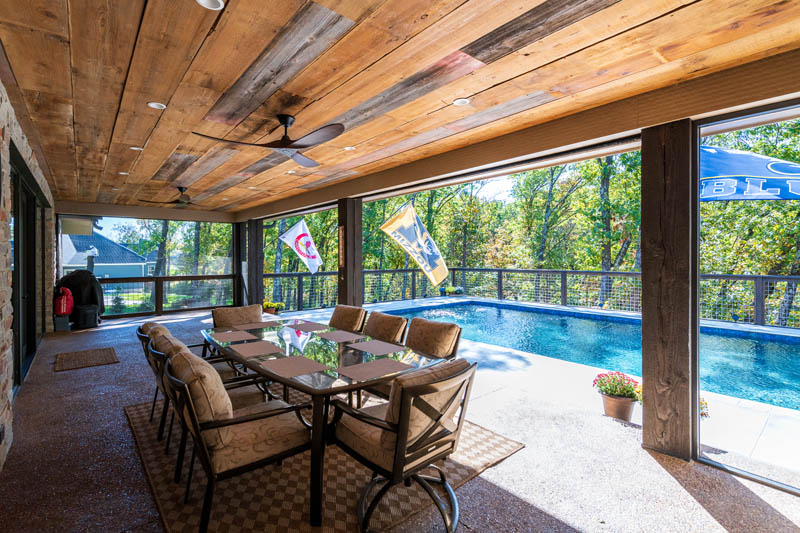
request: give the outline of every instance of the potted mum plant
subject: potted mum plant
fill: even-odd
[[[285,308],[285,304],[281,302],[277,302],[265,301],[262,306],[265,313],[272,314],[277,314]]]
[[[641,397],[641,388],[638,382],[634,379],[621,372],[608,372],[598,374],[594,380],[593,385],[600,393],[603,399],[604,411],[607,416],[627,421],[631,420],[635,402],[640,401]]]

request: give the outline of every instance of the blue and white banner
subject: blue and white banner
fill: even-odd
[[[800,164],[745,151],[707,146],[700,146],[700,201],[788,200],[800,200]]]
[[[408,204],[400,209],[398,213],[385,222],[380,228],[384,232],[401,246],[418,265],[434,286],[446,279],[448,274],[448,269],[438,248],[417,214],[412,204]]]

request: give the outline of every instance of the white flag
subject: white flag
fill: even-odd
[[[304,219],[302,219],[282,235],[279,238],[295,251],[311,273],[315,274],[323,263],[314,243]]]
[[[312,334],[294,329],[290,327],[283,327],[280,331],[280,335],[286,344],[293,346],[301,353],[302,353]]]

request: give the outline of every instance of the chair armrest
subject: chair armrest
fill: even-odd
[[[263,384],[268,383],[268,379],[264,377],[255,375],[242,375],[226,379],[223,383],[226,390],[230,390],[247,386],[258,384]]]
[[[393,424],[381,419],[368,415],[357,409],[351,407],[341,400],[336,399],[332,402],[336,409],[336,413],[334,419],[334,423],[337,423],[341,418],[341,414],[346,414],[360,421],[387,431],[397,433],[398,430],[397,425]]]
[[[202,347],[206,345],[207,343],[203,342],[205,343],[199,343],[188,345],[186,345],[188,349],[189,348]]]
[[[230,426],[267,418],[297,411],[311,407],[311,403],[298,404],[262,412],[229,419],[225,420],[205,422],[200,424],[201,431],[204,430]]]

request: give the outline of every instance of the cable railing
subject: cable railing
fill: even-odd
[[[641,274],[637,272],[610,272],[563,270],[467,268],[451,267],[449,280],[433,288],[419,269],[375,270],[364,270],[364,302],[369,303],[405,300],[438,296],[445,286],[460,287],[463,295],[526,302],[640,313],[642,297]],[[732,275],[703,274],[700,281],[700,318],[740,323],[798,328],[800,324],[800,276]]]
[[[97,278],[102,285],[105,310],[103,317],[124,316],[154,314],[158,315],[173,311],[205,309],[234,305],[234,275],[229,275],[134,277],[112,278]]]

